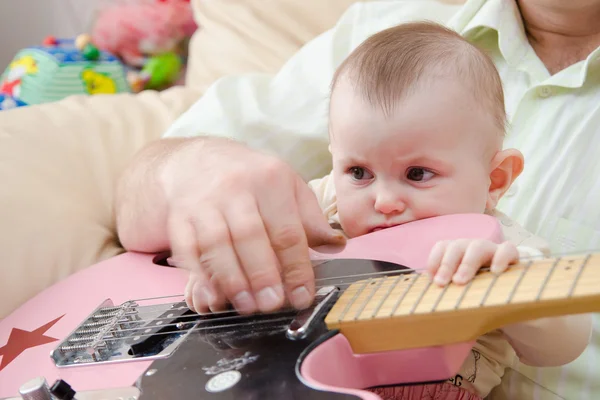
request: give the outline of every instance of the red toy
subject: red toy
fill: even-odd
[[[128,0],[126,1],[114,1],[108,6],[100,10],[98,17],[91,33],[91,39],[98,48],[120,57],[128,66],[142,68],[149,57],[175,51],[190,37],[197,28],[189,0]]]

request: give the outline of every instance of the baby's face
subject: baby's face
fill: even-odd
[[[495,147],[500,150],[498,135],[493,121],[458,83],[442,80],[421,87],[400,102],[391,114],[386,116],[379,106],[371,106],[343,77],[337,83],[331,98],[330,121],[331,149],[338,210],[342,228],[349,237],[359,236],[373,231],[429,217],[458,213],[481,213],[485,210],[490,184],[491,161]]]

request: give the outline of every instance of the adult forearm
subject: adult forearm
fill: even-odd
[[[119,239],[124,248],[129,251],[152,252],[167,250],[169,246],[167,223],[168,209],[165,192],[161,180],[161,173],[167,162],[185,147],[193,146],[205,138],[174,138],[154,141],[139,152],[121,177],[118,183],[115,205],[117,228]]]

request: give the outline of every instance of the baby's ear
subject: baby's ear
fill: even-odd
[[[501,198],[520,174],[523,170],[524,164],[524,158],[521,152],[515,149],[506,149],[498,152],[493,158],[490,165],[490,184],[486,206],[489,210],[494,209]]]

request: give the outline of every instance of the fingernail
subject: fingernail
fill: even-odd
[[[304,309],[311,305],[311,298],[309,292],[305,286],[300,286],[293,290],[290,296],[290,300],[293,306],[297,309]]]
[[[193,287],[193,296],[194,298],[199,300],[201,304],[208,306],[210,306],[210,304],[214,303],[215,299],[215,297],[213,293],[210,289],[205,286],[201,286],[197,287]]]
[[[454,276],[455,280],[456,279],[462,280],[461,281],[466,279],[466,274],[463,272],[457,272]]]
[[[279,307],[282,301],[282,292],[280,289],[278,295],[277,291],[272,287],[266,287],[258,292],[256,295],[258,306],[262,311],[271,311]]]
[[[236,310],[241,313],[250,313],[256,311],[256,305],[254,300],[250,293],[246,291],[242,291],[233,298],[232,302]]]
[[[445,286],[448,282],[446,281],[448,280],[443,277],[441,277],[436,275],[434,279],[434,281],[437,285],[441,286]]]
[[[439,272],[435,275],[434,280],[434,282],[437,284],[442,286],[447,284],[449,281],[450,280],[449,277],[446,272]]]
[[[181,267],[183,264],[183,260],[181,257],[173,256],[172,257],[168,257],[166,260],[167,264],[174,267]]]

